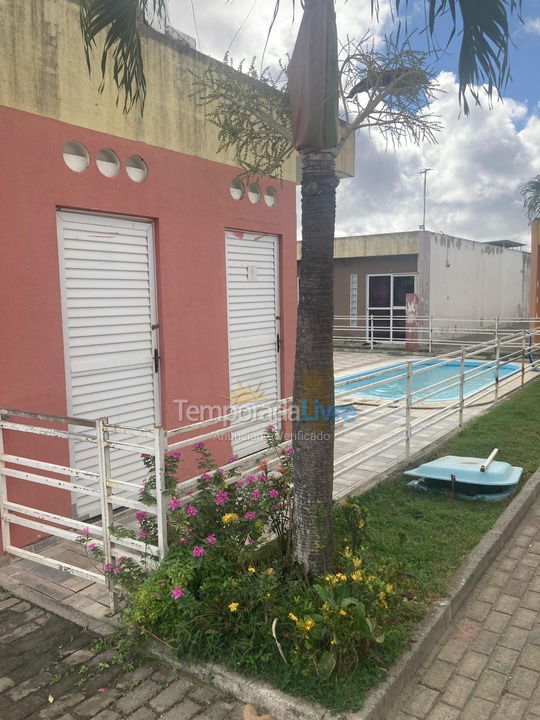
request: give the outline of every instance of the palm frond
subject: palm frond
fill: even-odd
[[[527,214],[529,221],[540,219],[540,175],[537,175],[522,186],[521,193],[523,200],[524,208]]]
[[[91,73],[92,52],[96,46],[96,39],[101,33],[105,33],[100,65],[101,77],[100,92],[104,89],[109,60],[112,60],[112,78],[118,90],[118,102],[122,94],[124,99],[123,108],[126,113],[135,105],[139,104],[142,113],[146,96],[146,82],[138,26],[138,22],[147,22],[149,14],[161,20],[167,18],[166,0],[80,0],[80,23],[88,69]]]
[[[451,14],[452,27],[447,40],[447,45],[457,33],[461,38],[461,43],[458,67],[459,89],[459,98],[467,115],[470,109],[466,96],[469,91],[477,104],[479,100],[478,86],[484,86],[490,100],[494,91],[500,92],[510,79],[509,54],[510,37],[509,22],[512,15],[519,15],[522,5],[522,0],[424,0],[427,6],[427,30],[430,36],[434,36],[438,20],[444,15]],[[397,13],[409,4],[409,0],[393,0]],[[372,12],[377,12],[379,0],[372,0]]]

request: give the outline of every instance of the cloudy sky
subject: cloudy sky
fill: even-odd
[[[474,108],[468,118],[459,111],[456,75],[458,45],[455,41],[442,56],[435,60],[442,92],[431,108],[441,118],[444,128],[438,135],[438,145],[387,147],[381,137],[361,131],[357,136],[356,178],[342,181],[338,190],[337,235],[345,235],[417,229],[422,220],[422,177],[418,172],[427,166],[434,169],[428,174],[427,229],[478,240],[511,239],[529,242],[529,232],[519,193],[521,184],[540,172],[540,87],[537,68],[540,55],[540,0],[524,0],[524,25],[515,21],[512,28],[511,81],[505,89],[503,102],[495,102],[492,107]],[[200,50],[221,60],[228,50],[235,59],[261,57],[274,7],[274,0],[170,0],[170,24],[195,38]],[[379,39],[393,28],[393,20],[385,0],[381,0],[378,22],[371,19],[370,0],[335,0],[339,36],[362,37],[368,29]],[[292,50],[301,12],[299,0],[294,20],[290,0],[281,0],[282,9],[269,40],[264,64],[273,64]],[[423,0],[410,0],[409,30],[423,22]],[[446,44],[448,25],[443,19],[439,34],[440,45]],[[425,42],[420,35],[415,44],[424,48]]]

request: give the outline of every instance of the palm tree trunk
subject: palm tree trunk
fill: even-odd
[[[302,151],[302,257],[300,268],[296,358],[293,402],[297,412],[293,428],[295,503],[293,522],[293,536],[294,558],[306,576],[312,577],[330,570],[333,564],[332,498],[333,478],[334,429],[333,324],[333,254],[337,176],[335,172],[335,156],[329,152]]]

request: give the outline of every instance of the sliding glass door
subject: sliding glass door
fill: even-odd
[[[415,292],[415,274],[377,274],[367,276],[367,337],[370,338],[371,330],[371,317],[373,317],[373,340],[401,341],[405,339],[406,294]]]

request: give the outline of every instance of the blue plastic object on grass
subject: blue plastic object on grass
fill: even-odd
[[[421,465],[403,473],[418,478],[409,483],[410,488],[424,491],[433,490],[454,494],[459,497],[469,499],[477,499],[493,501],[503,499],[512,493],[517,486],[524,468],[512,466],[508,463],[481,458],[454,456],[445,456],[436,460]]]

